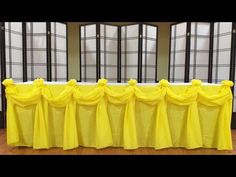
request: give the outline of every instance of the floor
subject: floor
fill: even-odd
[[[207,155],[219,155],[236,155],[236,129],[232,130],[232,135],[233,145],[234,149],[231,151],[219,151],[215,149],[207,149],[201,148],[197,149],[189,150],[182,148],[171,148],[159,150],[156,150],[152,148],[141,148],[134,150],[125,150],[122,148],[107,148],[98,150],[94,148],[90,148],[80,147],[76,149],[64,151],[62,148],[54,148],[46,150],[36,150],[31,148],[25,147],[16,147],[8,146],[6,143],[6,130],[4,129],[0,129],[0,154],[3,155],[26,155],[24,154],[35,155],[39,154],[42,155],[192,155],[196,154]]]

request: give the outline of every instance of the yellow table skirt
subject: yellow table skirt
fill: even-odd
[[[15,84],[12,79],[6,79],[3,83],[6,87],[7,109],[7,144],[14,146],[28,146],[37,149],[41,149],[55,147],[61,147],[66,150],[76,148],[80,146],[100,148],[111,147],[123,147],[126,149],[135,149],[139,147],[151,147],[157,149],[173,147],[184,147],[188,149],[199,148],[216,148],[219,150],[232,150],[232,145],[231,130],[230,130],[232,106],[232,95],[230,87],[234,84],[230,81],[223,81],[221,85],[203,85],[200,80],[192,80],[191,85],[171,85],[165,80],[161,80],[159,84],[153,85],[137,85],[135,80],[130,80],[127,85],[108,85],[106,79],[99,79],[98,84],[90,85],[81,85],[74,80],[67,81],[67,84],[44,84],[43,79],[37,79],[31,84]]]

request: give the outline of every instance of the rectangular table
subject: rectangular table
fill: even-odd
[[[137,84],[135,80],[130,80],[128,84],[113,83],[109,84],[105,79],[101,79],[97,83],[76,83],[75,79],[67,82],[45,82],[41,79],[37,79],[33,82],[15,83],[11,79],[7,79],[2,83],[6,86],[7,108],[7,144],[14,146],[26,146],[41,149],[55,147],[61,147],[66,150],[76,148],[80,146],[97,148],[114,147],[122,147],[126,149],[135,149],[139,147],[151,147],[157,149],[173,147],[182,147],[190,149],[197,148],[216,148],[219,150],[232,150],[232,144],[231,131],[232,95],[230,87],[234,84],[230,81],[225,81],[220,84],[214,84],[202,83],[198,80],[193,80],[192,83],[184,83],[172,84],[165,80],[161,80],[159,83]]]

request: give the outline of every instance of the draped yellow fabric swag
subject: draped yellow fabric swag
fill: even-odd
[[[151,106],[155,106],[156,111],[155,116],[155,130],[153,135],[154,139],[154,148],[159,149],[173,147],[172,138],[168,120],[167,105],[169,103],[179,106],[187,106],[187,117],[184,126],[182,141],[185,147],[190,149],[204,146],[199,117],[198,104],[214,107],[220,107],[218,127],[219,131],[217,133],[217,149],[221,150],[225,149],[232,150],[232,144],[230,126],[232,106],[232,95],[230,87],[234,84],[230,81],[222,81],[222,85],[218,94],[208,96],[201,88],[201,80],[192,80],[191,84],[185,92],[181,94],[176,94],[171,90],[168,80],[162,80],[157,85],[153,92],[145,93],[136,86],[137,81],[132,79],[128,82],[128,86],[121,92],[117,92],[108,87],[106,79],[100,79],[96,87],[91,91],[85,94],[80,91],[80,87],[74,79],[68,81],[64,89],[58,96],[54,97],[47,85],[45,85],[43,79],[35,79],[33,87],[30,92],[22,93],[17,89],[12,79],[7,79],[2,82],[6,86],[7,109],[7,143],[10,145],[17,145],[21,140],[19,133],[18,117],[15,109],[15,105],[22,107],[35,106],[34,124],[33,133],[33,148],[38,149],[52,147],[49,135],[49,105],[58,108],[65,108],[63,131],[63,149],[68,150],[80,146],[76,114],[76,105],[87,106],[96,106],[95,140],[96,148],[104,148],[113,145],[113,135],[108,114],[108,103],[116,105],[125,105],[123,129],[123,147],[126,149],[135,149],[139,147],[138,143],[135,114],[135,105],[137,100]]]

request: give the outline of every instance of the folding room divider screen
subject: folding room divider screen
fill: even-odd
[[[23,56],[22,29],[22,23],[18,22],[6,22],[5,25],[5,47],[6,67],[6,78],[15,78],[13,79],[17,82],[22,82],[23,80]]]
[[[185,72],[185,57],[186,43],[187,27],[187,23],[185,22],[183,23],[181,23],[174,25],[171,26],[171,32],[170,57],[170,71],[169,77],[171,82],[184,82]]]
[[[85,25],[80,27],[80,41],[81,39],[80,46],[80,52],[81,56],[80,61],[81,71],[80,69],[81,75],[80,73],[81,81],[88,82],[95,82],[97,79],[97,72],[98,74],[96,56],[97,51],[96,47],[97,39],[96,41],[97,35],[96,28],[96,24],[92,24],[90,25]]]
[[[96,81],[100,78],[107,78],[111,82],[127,82],[131,78],[136,79],[140,82],[157,82],[157,40],[158,30],[157,26],[146,24],[113,25],[96,23],[97,24],[89,24],[81,25],[80,30],[80,44],[81,48],[80,50],[81,58],[80,56],[81,68],[81,77],[80,81],[87,82],[92,82]]]
[[[236,49],[236,22],[213,22],[209,23],[205,22],[185,22],[171,25],[170,56],[169,75],[169,80],[172,82],[187,81],[193,79],[193,78],[200,79],[205,82],[219,83],[223,80],[231,80],[235,82],[236,75],[235,71]],[[236,96],[234,96],[233,106],[234,118],[236,114]],[[236,117],[233,120],[235,127],[236,125]],[[236,93],[236,87],[234,86],[233,92]],[[188,39],[190,41],[188,44]]]
[[[46,79],[50,81],[66,81],[67,79],[67,28],[65,23],[51,22],[50,25],[50,30],[47,29],[47,22],[30,22],[26,23],[27,45],[27,80],[33,80],[40,77]],[[50,41],[48,44],[47,38],[50,34]]]
[[[204,82],[208,82],[208,66],[209,60],[210,40],[210,23],[203,23],[193,22],[195,23],[191,23],[191,27],[190,44],[190,54],[189,79],[200,79]]]
[[[123,26],[121,28],[121,82],[127,82],[130,78],[138,80],[138,65],[139,45],[139,25],[137,24],[133,25],[129,25]]]
[[[110,82],[117,82],[117,75],[118,69],[117,65],[118,59],[118,26],[113,25],[101,24],[100,25],[100,60],[101,76],[99,77],[103,78],[107,78],[109,81]]]
[[[180,82],[188,81],[195,78],[200,79],[205,82],[210,81],[217,83],[225,79],[230,79],[230,67],[232,39],[232,22],[217,22],[213,23],[201,22],[185,22],[183,23],[178,23],[171,26],[171,32],[170,65],[170,72],[169,77],[171,82]],[[211,36],[213,36],[212,41],[213,45],[210,45],[211,41]],[[210,58],[212,53],[213,58]],[[213,29],[211,32],[211,27]],[[188,44],[188,39],[190,41]],[[211,66],[210,61],[212,64]]]
[[[218,83],[225,79],[229,79],[230,67],[231,50],[232,28],[232,23],[230,22],[222,22],[218,23],[214,23],[214,42],[213,55],[212,82],[217,83]]]
[[[68,74],[67,73],[67,57],[68,59],[67,50],[67,38],[67,24],[64,23],[54,22],[1,22],[1,32],[0,38],[2,38],[1,42],[1,82],[6,78],[13,78],[15,82],[31,81],[37,78],[43,78],[49,81],[67,81]],[[5,96],[2,92],[3,86],[1,86],[0,93],[0,111],[5,111],[5,104],[1,105],[5,100]],[[6,118],[2,116],[0,123],[0,127],[4,127],[5,121],[1,121]]]
[[[156,82],[157,80],[157,55],[158,33],[157,27],[155,26],[148,25],[144,24],[143,26],[142,33],[143,31],[142,52],[142,82],[146,82],[144,83],[151,82]]]
[[[15,78],[13,79],[17,82],[22,82],[23,80],[23,68],[22,49],[23,51],[22,42],[22,23],[18,22],[5,22],[5,62],[6,78]],[[1,94],[0,107],[0,111],[2,111],[2,94]],[[2,91],[0,91],[0,93],[2,93]]]
[[[66,81],[67,79],[67,55],[67,28],[66,24],[62,23],[55,22],[51,22],[51,64],[52,72],[51,70],[52,77],[52,81]]]
[[[27,44],[27,80],[33,80],[37,78],[44,78],[46,81],[47,77],[47,35],[46,22],[29,22],[27,23],[26,24]]]

